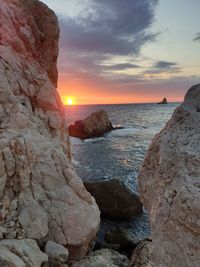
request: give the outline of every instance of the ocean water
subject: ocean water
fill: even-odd
[[[151,141],[155,134],[159,132],[170,118],[174,110],[179,104],[177,103],[171,103],[167,105],[149,104],[132,104],[110,105],[96,105],[74,106],[66,107],[66,119],[69,125],[70,124],[77,120],[84,118],[93,112],[103,109],[107,111],[110,119],[113,125],[120,125],[124,127],[123,129],[116,130],[106,134],[102,137],[89,139],[84,141],[76,138],[71,138],[73,163],[78,175],[84,180],[93,179],[107,179],[114,178],[123,180],[132,191],[138,193],[138,188],[137,175],[144,158],[146,152]],[[124,226],[130,229],[130,235],[139,240],[148,237],[150,233],[146,211],[145,213]],[[123,222],[117,222],[118,224],[123,226]],[[105,224],[111,224],[114,222],[105,222]]]

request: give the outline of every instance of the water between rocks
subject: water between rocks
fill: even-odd
[[[138,192],[137,174],[142,163],[148,147],[155,134],[159,132],[170,118],[174,110],[179,104],[177,103],[171,103],[167,105],[147,104],[131,104],[109,105],[92,105],[72,106],[66,107],[66,119],[69,125],[76,120],[84,118],[93,112],[103,109],[107,111],[110,119],[113,125],[120,125],[125,128],[114,131],[107,134],[102,137],[89,139],[84,141],[76,138],[71,138],[73,162],[75,169],[82,180],[95,179],[107,179],[114,178],[123,180],[130,188],[134,192]],[[129,234],[136,242],[146,238],[150,235],[150,231],[146,211],[144,214],[133,220],[127,223],[120,221],[108,221],[104,220],[99,235],[99,241],[103,238],[105,229],[108,224],[110,227],[118,225],[126,228]]]

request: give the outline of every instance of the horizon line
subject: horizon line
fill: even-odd
[[[82,106],[86,106],[99,105],[133,105],[133,104],[135,105],[139,104],[137,105],[142,104],[152,104],[163,105],[174,104],[178,103],[176,104],[182,103],[182,101],[171,101],[166,104],[160,104],[157,102],[138,102],[122,103],[98,103],[94,104],[96,103],[92,104],[94,103],[90,104],[92,103],[84,104],[79,104],[67,105],[63,104],[64,107]]]

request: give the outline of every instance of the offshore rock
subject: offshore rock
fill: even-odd
[[[160,102],[157,104],[168,104],[167,98],[162,98],[164,99]]]
[[[175,111],[171,119],[160,133],[155,136],[148,150],[143,164],[138,177],[140,186],[140,191],[143,202],[149,213],[152,233],[152,243],[151,264],[148,266],[160,266],[164,267],[171,266],[180,266],[184,267],[195,266],[200,266],[199,248],[200,230],[200,222],[199,218],[200,210],[200,167],[200,132],[199,128],[200,122],[200,84],[190,88],[186,95],[183,103]]]
[[[86,188],[91,194],[95,199],[98,205],[101,212],[102,216],[106,218],[117,219],[121,219],[130,220],[143,212],[142,204],[138,195],[132,192],[124,183],[124,182],[117,179],[113,179],[109,180],[94,180],[83,181]]]
[[[20,239],[30,238],[37,240],[38,244],[44,246],[47,241],[51,240],[68,248],[70,258],[80,259],[88,252],[98,230],[100,220],[99,211],[95,201],[85,189],[81,181],[74,171],[71,162],[70,146],[64,111],[56,88],[57,80],[57,69],[56,64],[58,52],[58,40],[59,30],[56,16],[46,5],[36,0],[0,0],[0,134],[0,226],[8,230],[2,232],[1,237]]]
[[[75,121],[74,125],[70,125],[69,128],[69,135],[74,137],[78,137],[82,139],[86,139],[94,137],[99,137],[108,132],[114,129],[109,119],[107,112],[103,110],[101,110],[94,113],[93,113],[83,120]]]

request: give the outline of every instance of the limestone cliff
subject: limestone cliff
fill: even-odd
[[[77,176],[71,164],[69,139],[66,128],[64,111],[56,88],[57,80],[57,69],[56,64],[58,53],[58,42],[59,30],[56,16],[47,6],[36,0],[0,0],[0,225],[5,230],[1,238],[24,239],[28,238],[36,240],[39,245],[44,246],[49,239],[63,245],[69,249],[70,258],[80,258],[86,254],[98,230],[99,222],[99,210],[94,200],[84,187],[81,181]]]
[[[186,95],[183,103],[175,111],[171,119],[160,133],[156,135],[150,146],[146,156],[138,178],[139,180],[141,196],[144,203],[149,212],[152,232],[152,246],[151,261],[148,266],[161,267],[166,267],[171,266],[180,267],[200,266],[199,248],[200,232],[200,221],[199,217],[200,211],[200,151],[200,85],[196,85],[191,88]]]

